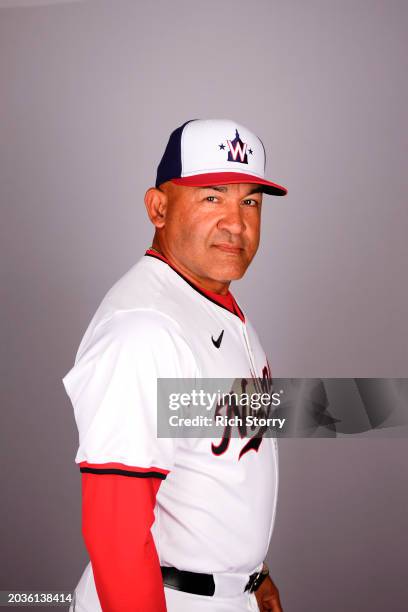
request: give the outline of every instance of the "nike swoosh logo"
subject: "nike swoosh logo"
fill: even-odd
[[[223,329],[218,339],[214,340],[213,336],[211,336],[212,341],[214,345],[217,349],[219,349],[221,344],[224,332],[224,330]]]

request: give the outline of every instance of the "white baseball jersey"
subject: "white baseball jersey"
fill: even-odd
[[[260,379],[270,376],[266,357],[253,327],[237,307],[234,313],[213,299],[209,293],[195,286],[151,250],[108,291],[80,343],[74,366],[62,380],[73,405],[79,434],[79,446],[75,461],[82,466],[108,463],[146,472],[164,478],[157,496],[153,535],[161,564],[183,570],[224,575],[235,573],[248,575],[260,568],[267,552],[275,517],[278,482],[278,464],[276,439],[232,437],[228,439],[190,438],[169,439],[157,437],[157,378],[191,378]]]

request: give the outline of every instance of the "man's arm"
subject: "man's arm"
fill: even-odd
[[[136,477],[113,474],[82,473],[82,530],[85,543],[91,559],[96,588],[103,612],[145,612],[150,609],[159,612],[166,612],[163,585],[159,562],[153,538],[150,530],[154,520],[154,510],[156,495],[162,480],[152,477]]]
[[[280,600],[279,592],[276,586],[270,577],[268,572],[268,576],[264,579],[259,587],[255,592],[256,597],[258,605],[260,612],[283,612]],[[267,567],[264,563],[264,568],[268,571]]]
[[[83,535],[91,560],[97,592],[104,612],[163,612],[165,608],[164,592],[159,563],[150,530],[154,520],[155,499],[161,481],[174,465],[177,439],[157,438],[157,378],[195,377],[196,373],[195,364],[191,351],[170,318],[153,311],[138,310],[124,313],[118,312],[97,326],[88,342],[84,345],[73,369],[64,379],[65,388],[72,401],[79,434],[79,446],[75,462],[81,466],[83,493]]]

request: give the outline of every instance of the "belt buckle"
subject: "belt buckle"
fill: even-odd
[[[244,590],[244,592],[249,591],[249,593],[251,593],[255,592],[263,581],[263,575],[261,570],[260,572],[256,572],[250,575],[248,582]]]

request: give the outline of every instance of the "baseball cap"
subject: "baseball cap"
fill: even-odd
[[[269,194],[281,196],[286,195],[287,189],[265,178],[266,155],[263,143],[256,135],[246,128],[231,120],[223,119],[194,119],[186,122],[172,132],[164,153],[157,170],[156,187],[167,181],[180,185],[201,187],[234,183],[254,183],[262,186],[262,191]]]

